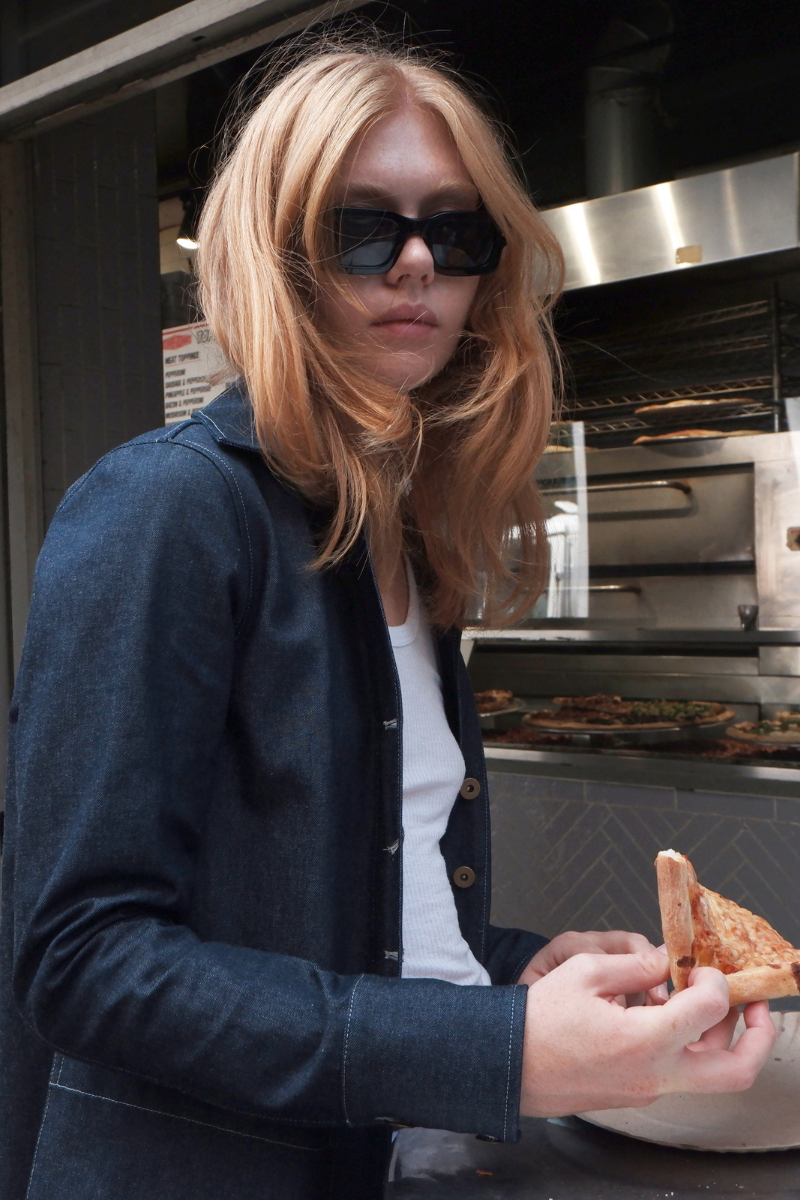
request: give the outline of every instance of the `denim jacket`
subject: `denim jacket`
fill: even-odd
[[[398,683],[378,590],[364,542],[335,570],[311,570],[322,515],[274,476],[259,452],[247,398],[236,385],[188,422],[138,438],[110,453],[66,492],[38,562],[24,652],[11,711],[0,975],[0,1200],[260,1200],[375,1195],[394,1123],[442,1127],[507,1140],[516,1139],[526,990],[514,981],[544,938],[490,926],[488,797],[478,721],[455,630],[436,638],[446,712],[480,794],[468,785],[457,799],[442,846],[449,874],[466,865],[476,873],[472,887],[453,887],[462,932],[496,987],[460,987],[433,979],[402,979],[401,709]]]

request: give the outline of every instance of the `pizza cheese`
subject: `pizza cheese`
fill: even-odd
[[[731,1005],[800,994],[800,952],[770,926],[767,921],[699,884],[689,860],[672,850],[659,852],[656,864],[663,934],[669,959],[671,976],[676,991],[686,988],[691,970],[696,966],[714,966],[727,976]]]
[[[763,744],[779,744],[796,745],[800,742],[800,711],[783,710],[775,713],[773,717],[756,722],[745,721],[736,723],[727,732],[728,736],[742,741]]]

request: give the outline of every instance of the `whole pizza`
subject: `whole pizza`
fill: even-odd
[[[523,717],[523,724],[542,729],[570,732],[612,732],[667,729],[708,725],[730,720],[736,714],[722,703],[661,700],[624,700],[620,697],[600,694],[587,697],[555,697],[553,702],[557,708],[531,711]]]
[[[774,717],[756,722],[745,721],[736,723],[726,731],[726,736],[742,741],[763,745],[800,745],[800,711],[783,710],[775,713]]]

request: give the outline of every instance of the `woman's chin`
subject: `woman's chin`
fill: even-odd
[[[399,391],[406,392],[415,390],[430,380],[446,364],[439,364],[428,358],[410,355],[396,356],[389,364],[385,359],[373,365],[373,374],[380,382]]]

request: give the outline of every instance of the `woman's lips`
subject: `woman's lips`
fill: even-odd
[[[439,324],[432,312],[422,309],[418,310],[399,308],[390,312],[383,318],[373,322],[373,328],[377,329],[382,333],[394,336],[418,340],[428,338],[433,330]]]

